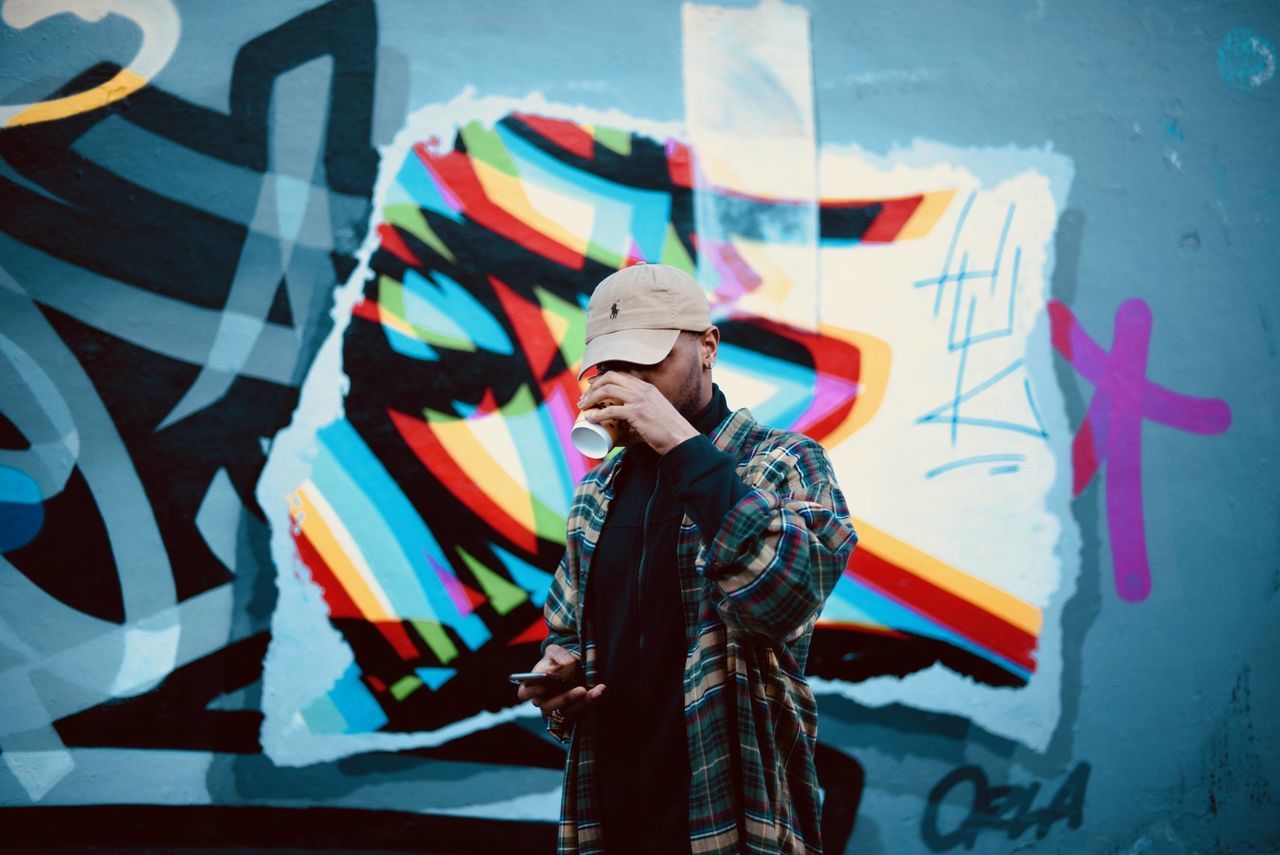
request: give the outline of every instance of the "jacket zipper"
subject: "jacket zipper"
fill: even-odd
[[[637,577],[636,604],[636,618],[639,629],[639,650],[643,653],[645,637],[643,607],[643,592],[647,553],[648,523],[653,503],[657,496],[661,477],[660,470],[655,475],[654,487],[646,504],[642,518],[642,550],[640,556]]]
[[[657,470],[652,491],[646,503],[642,518],[642,546],[637,575],[636,600],[636,617],[639,630],[639,654],[643,654],[645,639],[645,626],[643,608],[643,598],[644,580],[647,558],[648,524],[653,504],[658,494],[662,472]],[[642,825],[641,847],[644,852],[648,850],[648,829]],[[639,793],[645,793],[648,789],[647,775],[642,772],[642,780]]]

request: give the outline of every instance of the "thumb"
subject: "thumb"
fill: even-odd
[[[569,666],[576,665],[577,659],[575,656],[562,648],[551,650],[548,651],[549,657],[554,664],[562,666]]]

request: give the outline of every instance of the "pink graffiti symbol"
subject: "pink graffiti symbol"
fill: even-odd
[[[1073,442],[1074,494],[1079,495],[1106,461],[1105,496],[1117,593],[1128,602],[1142,602],[1151,591],[1151,578],[1145,537],[1141,475],[1141,421],[1148,419],[1180,430],[1205,435],[1223,433],[1231,424],[1231,410],[1224,400],[1179,394],[1147,379],[1146,373],[1152,324],[1151,308],[1140,298],[1125,301],[1116,312],[1112,349],[1108,353],[1086,332],[1068,307],[1057,301],[1049,302],[1053,346],[1096,390]]]

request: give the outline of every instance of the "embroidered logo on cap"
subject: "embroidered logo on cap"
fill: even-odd
[[[617,318],[619,313],[618,306],[617,302],[614,302],[611,307],[611,311],[610,318],[612,320]]]

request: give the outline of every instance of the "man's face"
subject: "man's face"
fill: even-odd
[[[633,376],[655,386],[682,416],[689,418],[696,414],[702,406],[702,372],[704,343],[702,334],[682,332],[668,355],[661,362],[651,365],[643,365],[616,360],[600,363],[598,369],[600,374],[610,371],[615,371]]]

